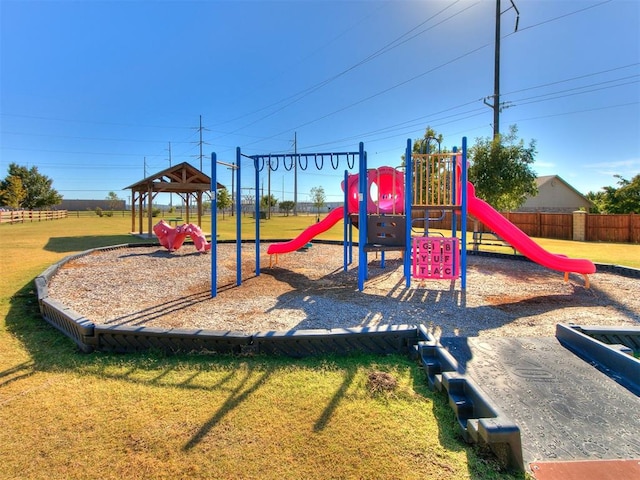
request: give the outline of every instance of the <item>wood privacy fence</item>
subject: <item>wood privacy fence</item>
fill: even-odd
[[[636,243],[640,243],[640,214],[634,214],[624,215],[605,214],[601,215],[588,215],[586,225],[586,241],[617,242]]]
[[[586,218],[586,224],[585,241],[595,241],[625,243],[640,243],[640,214],[617,214],[613,215],[597,214],[585,214]],[[526,234],[532,237],[570,240],[574,239],[574,215],[570,213],[511,212],[504,212],[503,215]],[[429,213],[429,228],[451,230],[451,212],[443,212],[434,210]],[[490,227],[470,216],[467,226],[468,231],[491,231]],[[414,218],[425,218],[424,211],[417,210],[412,213]],[[424,225],[420,220],[414,223],[414,228],[420,228]],[[458,219],[458,229],[460,224]]]
[[[68,214],[68,210],[37,211],[39,210],[24,210],[20,211],[0,211],[0,223],[24,223],[46,221],[67,218]]]

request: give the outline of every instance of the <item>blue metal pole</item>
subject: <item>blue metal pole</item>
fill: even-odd
[[[464,291],[466,288],[467,252],[466,244],[467,222],[468,205],[467,204],[467,137],[462,137],[462,150],[461,173],[461,230],[462,234],[461,249],[461,286]]]
[[[254,158],[255,180],[255,237],[256,259],[256,275],[260,275],[260,265],[259,260],[260,256],[259,252],[260,246],[260,202],[259,175],[258,162],[258,158]]]
[[[457,200],[456,187],[459,177],[457,173],[458,168],[458,164],[457,157],[458,149],[455,145],[452,150],[452,156],[451,156],[453,171],[453,179],[452,192],[453,204],[460,207],[460,212],[462,212],[461,202],[458,206]],[[452,211],[452,238],[456,238],[457,230],[457,211],[455,207]],[[459,261],[460,265],[457,265],[456,257],[454,257],[454,268],[458,267],[460,268],[461,276],[462,278],[462,265],[461,256]],[[460,213],[460,214],[462,218],[462,213]]]
[[[404,273],[406,281],[406,287],[409,288],[411,284],[411,264],[412,242],[411,234],[412,232],[412,215],[413,183],[412,146],[411,139],[408,139],[405,155],[405,214],[406,218],[405,233],[406,241],[404,259]]]
[[[236,174],[236,245],[237,269],[236,280],[237,286],[240,286],[242,282],[242,269],[241,236],[241,160],[240,149],[238,146],[236,153],[236,172],[232,172]]]
[[[363,142],[360,142],[359,147],[359,189],[358,187],[359,203],[358,216],[359,244],[358,287],[361,292],[364,288],[364,283],[367,277],[367,254],[364,249],[367,237],[367,206],[368,194],[367,189],[368,185],[367,178],[367,160]]]
[[[346,169],[344,172],[344,184],[343,207],[343,270],[346,272],[348,268],[348,252],[349,248],[348,239],[348,231],[349,227],[348,223],[349,219],[348,204],[348,172]]]
[[[217,157],[215,152],[212,152],[211,157],[211,183],[210,188],[212,193],[211,212],[211,223],[212,227],[211,248],[211,298],[216,297],[217,293],[217,187]]]
[[[452,203],[455,205],[457,201],[457,186],[456,188],[457,180],[457,151],[457,147],[453,147],[452,166],[452,189],[451,193],[452,199]],[[457,232],[457,210],[454,208],[452,211],[452,237],[456,238]]]

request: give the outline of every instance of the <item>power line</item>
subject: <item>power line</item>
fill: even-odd
[[[439,69],[452,64],[493,44],[496,42],[491,42],[475,48],[440,65],[408,79],[391,86],[374,94],[342,107],[324,115],[315,118],[301,124],[296,125],[288,129],[268,137],[265,140],[271,139],[284,134],[293,130],[298,130],[303,127],[312,124],[336,114],[368,101],[406,84],[432,73]],[[612,0],[608,0],[561,15],[527,27],[519,30],[523,31],[577,14],[593,8],[601,6],[610,2]],[[505,38],[511,36],[515,31],[503,37]],[[497,108],[502,108],[499,103],[498,101]],[[257,143],[257,141],[247,144],[250,145]]]
[[[177,129],[187,129],[190,127],[180,126],[156,125],[130,123],[110,122],[87,120],[79,120],[75,119],[28,115],[11,113],[5,113],[0,113],[0,116],[6,116],[11,117],[44,120],[58,122],[64,122],[86,124],[88,124],[131,127],[156,128]]]
[[[438,12],[392,41],[363,59],[338,73],[326,79],[283,99],[273,103],[254,112],[256,113],[288,101],[285,105],[233,131],[235,133],[270,117],[303,99],[353,70],[394,49],[414,38],[452,19],[481,2],[477,2],[448,17],[429,28],[421,31],[407,39],[401,40],[406,36],[418,28],[422,26],[438,16],[459,2],[461,0],[457,0],[452,4],[448,5]],[[235,119],[243,118],[252,114],[247,114]]]

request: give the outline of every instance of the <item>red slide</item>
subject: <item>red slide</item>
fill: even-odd
[[[297,237],[287,242],[271,244],[268,248],[267,253],[270,254],[278,254],[292,252],[305,246],[311,239],[334,226],[334,225],[344,218],[344,207],[338,207],[333,210],[321,221],[307,228]]]
[[[474,185],[467,182],[468,211],[509,243],[521,253],[533,261],[548,268],[564,272],[573,272],[581,274],[590,274],[595,273],[596,269],[594,264],[590,260],[569,258],[565,256],[551,253],[544,249],[492,207],[484,201],[476,197]]]

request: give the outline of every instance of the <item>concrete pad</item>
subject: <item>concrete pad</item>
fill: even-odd
[[[598,461],[581,461],[559,462],[536,462],[530,465],[533,474],[536,480],[611,480],[634,479],[640,478],[640,460],[600,460]]]

